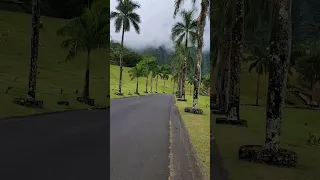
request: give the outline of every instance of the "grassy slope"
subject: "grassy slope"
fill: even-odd
[[[192,143],[195,147],[198,154],[200,158],[203,162],[207,172],[209,178],[210,160],[210,124],[210,120],[209,107],[205,106],[209,104],[209,97],[204,96],[200,96],[199,102],[199,106],[205,111],[203,116],[186,113],[184,113],[184,108],[192,105],[192,97],[190,94],[190,86],[188,83],[186,86],[187,102],[177,102],[177,105],[180,111],[182,117],[186,125],[191,138]],[[113,93],[118,92],[119,72],[119,66],[110,65],[110,82],[111,98],[121,98]],[[136,87],[136,80],[130,81],[129,73],[128,72],[130,68],[124,68],[123,77],[123,90],[124,96],[128,96],[129,89],[133,95]],[[142,77],[144,78],[139,78],[139,94],[145,95],[144,91],[146,86],[146,78]],[[166,93],[172,93],[173,89],[173,83],[170,79],[166,81]],[[158,87],[158,93],[163,92],[163,87],[164,81],[159,78]],[[155,90],[155,79],[153,82],[153,93]],[[148,91],[150,91],[150,79],[149,77]]]
[[[2,11],[0,11],[0,84],[1,82],[0,91],[0,116],[17,115],[37,113],[60,110],[84,108],[88,106],[79,103],[75,100],[78,95],[74,94],[77,88],[81,94],[83,86],[85,61],[86,57],[85,53],[81,54],[72,61],[65,63],[60,63],[66,57],[67,51],[59,46],[63,38],[56,36],[56,31],[62,24],[67,22],[67,20],[58,19],[46,17],[40,17],[44,24],[44,28],[40,32],[40,41],[38,67],[39,74],[37,80],[37,98],[44,101],[45,109],[35,109],[23,107],[10,103],[14,97],[26,97],[26,93],[28,85],[29,57],[30,57],[30,34],[31,16],[26,14]],[[106,105],[110,102],[105,98],[109,90],[108,87],[109,82],[108,56],[107,50],[100,50],[92,52],[91,79],[91,96],[95,99],[97,104]],[[70,107],[65,107],[56,105],[57,100],[70,100]],[[15,87],[7,94],[4,93],[7,87]],[[64,89],[64,94],[60,95],[60,88]],[[16,83],[12,80],[17,77]],[[22,90],[15,89],[20,87]]]
[[[284,117],[282,125],[281,142],[281,147],[291,149],[298,153],[299,157],[299,164],[297,168],[282,168],[247,162],[238,160],[237,153],[239,146],[246,144],[261,144],[264,142],[265,124],[265,107],[242,106],[240,111],[242,119],[248,119],[249,127],[245,128],[222,125],[218,125],[212,123],[213,132],[215,136],[226,167],[229,171],[232,180],[244,180],[251,179],[268,180],[272,179],[279,180],[313,180],[318,179],[318,172],[320,169],[320,146],[311,146],[307,144],[307,141],[309,132],[315,132],[320,133],[320,123],[319,119],[320,115],[320,111],[305,110],[301,109],[286,108],[284,112]],[[241,78],[241,103],[248,104],[255,104],[256,73],[251,74],[247,73],[248,64],[244,64],[243,66]],[[261,81],[261,104],[266,104],[267,82],[267,77],[263,77]],[[300,101],[294,97],[290,97],[299,104]],[[293,83],[297,80],[293,79]]]

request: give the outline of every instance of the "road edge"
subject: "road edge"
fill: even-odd
[[[0,121],[5,120],[18,119],[30,117],[42,116],[45,115],[58,114],[72,112],[80,111],[91,110],[106,110],[110,109],[110,106],[105,107],[107,108],[102,109],[98,107],[87,108],[77,109],[70,109],[58,111],[53,111],[41,113],[30,114],[24,115],[18,115],[8,116],[0,117]]]
[[[182,133],[183,134],[179,136],[185,137],[183,141],[184,147],[188,153],[189,164],[192,172],[193,178],[193,179],[198,180],[209,180],[206,174],[206,172],[205,168],[198,155],[192,143],[191,144],[191,139],[188,131],[183,120],[179,110],[176,104],[175,98],[173,96],[172,98],[173,100],[171,112],[172,113],[176,112],[177,116],[181,129],[180,133]],[[170,116],[173,117],[175,116]]]

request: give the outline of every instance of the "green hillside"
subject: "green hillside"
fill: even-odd
[[[56,31],[62,24],[67,22],[67,20],[46,17],[42,16],[41,19],[44,23],[44,27],[40,32],[39,58],[38,62],[37,95],[37,99],[44,101],[44,109],[36,109],[23,107],[12,103],[13,98],[18,97],[27,97],[28,78],[30,49],[30,38],[31,16],[27,14],[3,11],[0,11],[0,97],[0,116],[19,115],[69,109],[74,109],[85,108],[89,106],[81,104],[76,101],[76,97],[79,96],[82,91],[84,80],[85,54],[81,54],[73,60],[67,63],[63,63],[67,53],[67,49],[62,49],[60,45],[62,38],[56,35]],[[107,105],[109,102],[106,96],[109,90],[108,85],[109,83],[108,54],[107,50],[92,51],[91,80],[90,89],[92,98],[95,98],[96,104]],[[58,100],[67,100],[71,102],[69,107],[56,105]],[[5,92],[9,86],[13,88],[6,95]],[[61,89],[63,89],[63,95],[59,94]],[[76,96],[76,90],[80,93]]]

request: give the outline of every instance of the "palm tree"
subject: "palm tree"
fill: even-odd
[[[256,106],[259,106],[259,98],[260,80],[260,76],[266,74],[267,74],[269,66],[268,51],[263,48],[265,47],[256,47],[258,46],[254,47],[253,53],[254,55],[249,57],[249,61],[254,61],[250,64],[249,71],[250,73],[254,67],[256,70],[257,76],[257,80],[256,99]]]
[[[177,23],[173,25],[171,32],[171,39],[176,42],[176,44],[180,45],[183,41],[185,47],[184,48],[185,53],[184,60],[182,64],[182,70],[181,75],[182,73],[181,80],[181,99],[185,100],[185,92],[186,72],[187,68],[188,48],[189,44],[195,44],[197,35],[196,33],[197,25],[197,21],[193,19],[194,10],[188,11],[183,10],[181,13],[181,16],[183,20],[182,22],[177,22]]]
[[[154,77],[156,77],[156,92],[154,93],[159,93],[157,92],[158,82],[158,77],[161,75],[162,71],[162,67],[159,65],[157,65],[154,71],[154,75],[153,73]]]
[[[85,72],[85,77],[83,93],[83,98],[89,98],[89,93],[90,61],[90,56],[92,51],[98,49],[107,47],[109,43],[109,14],[105,12],[109,11],[106,6],[103,6],[101,2],[95,1],[91,6],[91,8],[86,8],[84,13],[82,16],[74,18],[68,23],[62,26],[57,32],[58,35],[66,38],[62,43],[62,47],[68,48],[68,54],[66,58],[66,61],[70,60],[74,58],[81,52],[86,52],[87,56]]]
[[[146,69],[143,63],[139,62],[136,66],[132,68],[128,71],[131,78],[131,81],[135,79],[137,79],[136,86],[136,92],[135,92],[138,96],[139,94],[139,77],[141,77],[145,76],[146,72]]]
[[[196,64],[194,68],[194,83],[193,105],[193,109],[197,109],[198,103],[199,92],[201,76],[201,68],[202,56],[203,40],[203,36],[206,18],[209,11],[210,0],[202,0],[201,3],[201,11],[197,21],[197,53]]]
[[[40,18],[40,0],[33,0],[32,3],[32,20],[31,39],[31,48],[30,65],[29,76],[28,91],[28,95],[30,99],[30,100],[35,101],[36,80],[37,72],[38,51],[39,42],[39,38]]]
[[[161,77],[164,81],[164,88],[163,93],[165,93],[165,84],[166,80],[170,79],[169,78],[170,72],[171,74],[170,69],[171,69],[170,66],[166,65],[163,65],[161,69]]]
[[[175,49],[174,53],[171,57],[171,61],[173,69],[173,70],[177,76],[177,82],[178,84],[177,88],[178,96],[180,98],[182,97],[181,88],[182,83],[181,82],[182,71],[182,67],[184,59],[184,48],[183,46],[176,43],[175,44]]]
[[[291,29],[291,1],[282,0],[278,1],[273,1],[272,24],[272,29],[270,39],[270,46],[271,58],[269,62],[270,67],[269,72],[269,80],[267,97],[266,120],[266,135],[265,140],[264,149],[270,152],[277,152],[279,148],[280,141],[280,135],[284,104],[286,86],[287,74],[289,67],[291,51],[291,36],[292,38]]]
[[[122,77],[123,67],[122,62],[123,50],[124,32],[130,31],[131,23],[138,34],[140,33],[140,29],[139,25],[140,21],[140,17],[137,13],[133,12],[141,6],[136,2],[134,2],[130,0],[117,0],[118,4],[116,8],[117,12],[112,11],[110,17],[110,19],[115,19],[115,32],[120,32],[122,26],[122,28],[121,50],[119,64],[120,68],[119,89],[118,95],[122,95]]]
[[[174,73],[171,78],[171,81],[173,81],[173,92],[172,90],[173,94],[175,94],[175,90],[174,92],[175,88],[175,84],[177,83],[179,75],[177,74],[179,73]]]
[[[145,66],[146,70],[146,75],[145,73],[146,81],[146,88],[145,93],[148,93],[148,80],[149,76],[153,69],[156,64],[155,58],[153,57],[146,57],[140,62]],[[151,79],[151,84],[152,82],[152,77]]]

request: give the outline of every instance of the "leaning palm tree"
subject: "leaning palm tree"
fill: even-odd
[[[181,80],[181,99],[185,100],[185,90],[186,74],[187,66],[188,50],[189,44],[195,44],[196,40],[197,21],[193,18],[194,13],[194,9],[189,11],[183,10],[181,14],[182,19],[184,20],[173,25],[171,32],[171,39],[176,42],[176,44],[180,45],[180,44],[184,43],[184,52],[185,50],[184,60],[182,65]]]
[[[138,63],[137,65],[129,70],[129,74],[131,79],[131,81],[135,79],[137,80],[136,83],[136,89],[135,94],[139,95],[139,77],[141,77],[145,76],[146,72],[146,69],[143,63]]]
[[[249,72],[251,72],[254,67],[256,70],[257,76],[257,80],[256,97],[256,106],[259,106],[259,99],[260,81],[260,76],[266,74],[267,74],[269,65],[268,53],[267,48],[265,51],[264,47],[254,47],[253,49],[253,53],[254,55],[249,57],[249,60],[252,61],[249,68]]]
[[[36,80],[37,72],[38,49],[39,43],[39,38],[40,18],[40,0],[33,0],[32,3],[32,20],[31,39],[31,48],[30,65],[29,76],[28,91],[28,95],[30,99],[30,100],[35,101]]]
[[[91,64],[90,56],[93,50],[107,47],[109,43],[109,15],[107,12],[108,10],[106,6],[103,6],[101,2],[95,1],[90,8],[86,8],[84,13],[82,16],[74,18],[68,23],[62,26],[57,32],[58,35],[66,38],[62,43],[62,48],[68,48],[68,54],[65,60],[67,61],[73,59],[81,52],[86,52],[87,56],[85,72],[85,78],[83,91],[82,98],[89,98],[89,90],[90,68],[90,62]]]
[[[115,32],[120,32],[121,28],[122,29],[121,50],[119,64],[120,68],[119,85],[118,95],[122,95],[122,77],[123,67],[122,63],[124,34],[124,32],[130,31],[130,28],[132,24],[135,30],[138,34],[140,33],[140,29],[139,25],[140,21],[140,16],[136,13],[134,11],[141,7],[140,6],[137,2],[134,2],[130,0],[117,0],[118,4],[116,8],[117,12],[113,11],[111,12],[110,19],[115,19]]]

